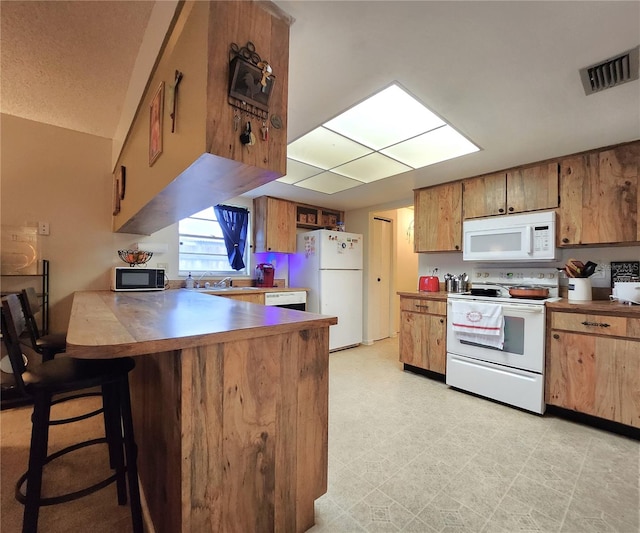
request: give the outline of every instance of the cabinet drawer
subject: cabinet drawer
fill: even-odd
[[[446,316],[446,302],[433,300],[422,298],[401,298],[400,303],[401,311],[407,311],[432,314],[437,314]]]
[[[623,337],[634,338],[640,338],[640,319],[592,314],[586,314],[564,313],[553,312],[551,315],[551,325],[552,329],[556,329],[598,335]]]

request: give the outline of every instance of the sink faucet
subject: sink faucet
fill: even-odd
[[[213,286],[217,288],[221,288],[226,287],[231,285],[231,277],[227,277],[213,284]]]

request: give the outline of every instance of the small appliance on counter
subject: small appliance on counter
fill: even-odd
[[[429,276],[420,276],[419,281],[418,290],[422,292],[439,292],[440,288],[440,279],[434,274],[438,271],[434,268],[433,275]]]
[[[625,282],[616,281],[612,292],[611,299],[630,305],[632,304],[636,304],[640,305],[640,282],[635,282],[631,281]]]
[[[261,263],[256,266],[256,287],[273,287],[274,285],[275,268],[269,263]]]

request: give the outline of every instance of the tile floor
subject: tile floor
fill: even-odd
[[[316,502],[316,523],[310,533],[393,532],[464,532],[501,533],[524,532],[602,533],[607,532],[636,533],[640,532],[640,445],[639,441],[549,415],[541,417],[450,389],[443,383],[402,370],[397,354],[397,339],[387,339],[373,344],[330,354],[329,491]]]

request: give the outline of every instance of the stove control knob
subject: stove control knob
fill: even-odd
[[[484,273],[484,278],[488,278],[489,277],[489,273],[487,272]]]
[[[538,273],[538,278],[540,279],[544,279],[544,275],[545,274],[541,273],[539,275]]]

